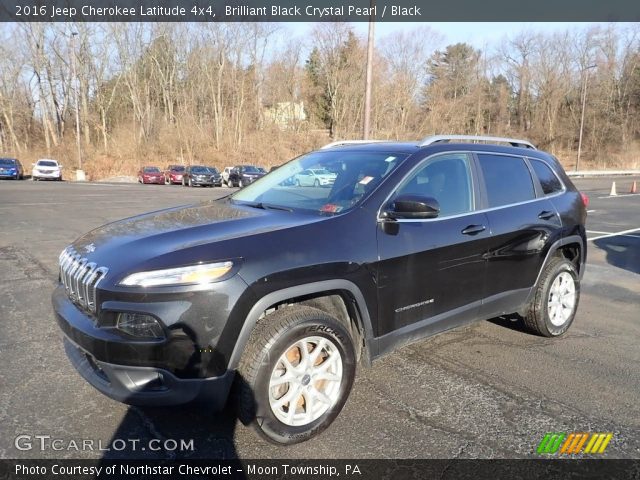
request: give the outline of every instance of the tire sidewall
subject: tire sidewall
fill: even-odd
[[[253,390],[256,400],[256,421],[260,428],[270,439],[282,444],[291,444],[304,441],[326,429],[339,414],[347,400],[355,375],[355,355],[353,343],[347,330],[339,321],[329,318],[308,319],[291,327],[278,337],[267,340],[271,348],[265,349]],[[334,406],[317,419],[309,424],[297,427],[286,425],[276,418],[269,405],[268,388],[270,378],[275,365],[281,356],[296,341],[309,336],[323,337],[331,340],[341,355],[343,372],[338,399]]]
[[[559,336],[565,333],[574,321],[578,306],[580,297],[580,283],[577,272],[573,264],[568,261],[564,261],[553,266],[542,289],[541,302],[540,306],[543,320],[546,329],[551,337]],[[552,286],[556,278],[563,272],[569,273],[573,279],[575,290],[575,301],[572,313],[569,318],[564,324],[557,326],[551,322],[548,309],[549,294]]]

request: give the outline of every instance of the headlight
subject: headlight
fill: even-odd
[[[195,265],[191,266],[135,273],[128,276],[121,281],[119,285],[128,286],[139,286],[144,287],[163,286],[180,285],[205,284],[217,281],[231,270],[234,264],[231,261],[216,263]]]

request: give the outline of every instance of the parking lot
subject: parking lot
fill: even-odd
[[[371,369],[361,368],[346,407],[327,432],[306,443],[284,448],[268,444],[237,422],[231,410],[216,414],[188,406],[152,409],[127,406],[106,398],[82,380],[65,357],[60,332],[53,317],[49,299],[57,277],[57,257],[63,248],[84,232],[105,223],[142,212],[228,195],[229,189],[125,184],[0,181],[0,454],[0,458],[152,458],[156,457],[227,458],[484,458],[536,457],[535,449],[546,432],[613,432],[606,457],[640,458],[640,201],[640,195],[623,195],[639,177],[575,179],[576,186],[590,196],[588,262],[576,321],[565,337],[553,341],[526,333],[517,318],[492,319],[415,343],[377,361]],[[142,449],[152,439],[194,441],[189,451]],[[16,449],[16,436],[51,436],[62,449],[43,448],[35,440],[31,448]],[[95,441],[93,450],[68,447],[87,439]],[[126,447],[105,451],[117,438],[126,441]],[[612,180],[616,180],[619,196],[608,197]]]

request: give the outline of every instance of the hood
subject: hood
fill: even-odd
[[[200,204],[178,207],[149,213],[114,222],[98,228],[84,235],[73,243],[73,248],[91,262],[109,268],[110,274],[139,268],[167,268],[174,265],[161,264],[168,261],[163,256],[179,250],[190,250],[193,254],[193,264],[202,261],[218,261],[228,255],[221,243],[240,237],[266,233],[319,220],[323,217],[271,210],[265,210],[232,204],[225,200],[215,200]]]

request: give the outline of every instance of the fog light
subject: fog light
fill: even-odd
[[[163,329],[160,323],[153,317],[149,315],[137,313],[120,313],[118,316],[116,328],[130,335],[138,337],[161,339],[165,337]]]

